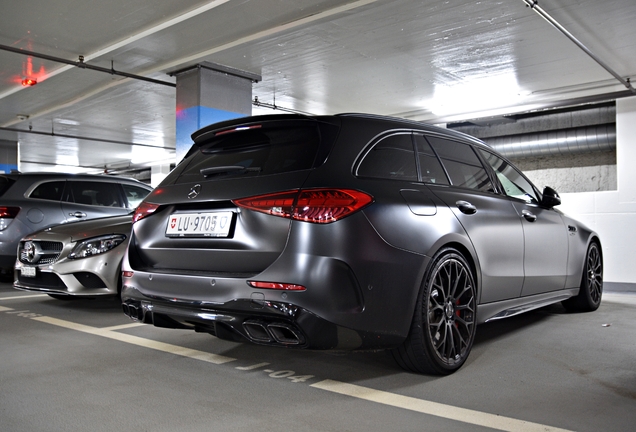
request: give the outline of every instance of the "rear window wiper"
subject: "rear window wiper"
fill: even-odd
[[[217,175],[228,174],[237,174],[249,172],[260,172],[262,168],[258,167],[246,167],[238,165],[231,165],[229,166],[221,166],[204,168],[200,170],[200,174],[206,177]]]

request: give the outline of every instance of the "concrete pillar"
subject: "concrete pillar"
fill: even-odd
[[[13,170],[18,170],[18,143],[13,141],[0,140],[0,173],[9,173]]]
[[[174,73],[177,79],[176,96],[176,164],[180,161],[192,145],[191,135],[194,131],[213,123],[249,115],[252,111],[252,83],[260,81],[262,76],[208,62],[204,62],[195,66]]]
[[[165,179],[171,170],[169,164],[165,164],[163,165],[155,165],[151,166],[151,178],[150,185],[154,188]]]

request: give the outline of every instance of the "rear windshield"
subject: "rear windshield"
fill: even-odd
[[[326,133],[325,126],[321,127],[314,121],[298,121],[294,122],[275,122],[271,124],[256,125],[246,130],[235,130],[219,134],[199,147],[198,151],[191,155],[186,167],[180,176],[179,183],[184,182],[219,179],[277,174],[310,169],[321,163],[326,156],[325,147],[330,145],[324,141],[333,141],[333,137],[325,137],[334,133]]]

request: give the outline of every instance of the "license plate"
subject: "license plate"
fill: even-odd
[[[26,277],[36,277],[36,267],[21,266],[21,276]]]
[[[171,237],[228,237],[232,220],[233,212],[228,211],[226,212],[212,212],[190,213],[175,213],[170,216],[166,230],[166,236]]]

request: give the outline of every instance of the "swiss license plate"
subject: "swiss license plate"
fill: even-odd
[[[189,213],[175,213],[170,216],[166,229],[166,236],[171,237],[228,237],[232,220],[233,212],[228,211],[226,212],[211,212]]]
[[[26,277],[36,277],[36,267],[22,266],[21,269],[21,276]]]

